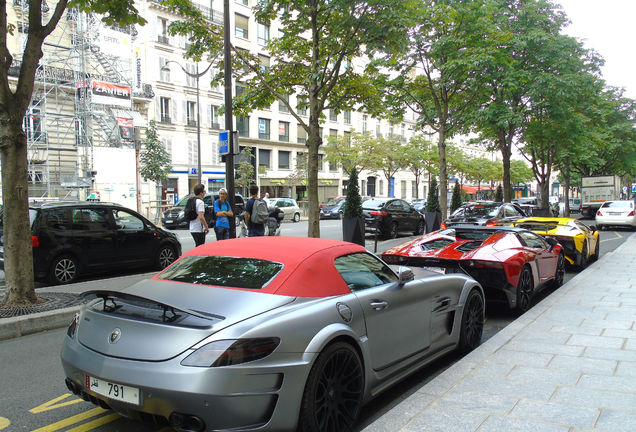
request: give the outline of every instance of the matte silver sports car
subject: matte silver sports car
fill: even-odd
[[[484,295],[478,282],[463,274],[442,275],[419,269],[415,280],[413,270],[401,266],[396,272],[359,245],[334,240],[287,237],[255,237],[208,243],[188,252],[161,273],[121,291],[94,291],[88,294],[94,298],[81,311],[69,327],[61,355],[68,388],[85,399],[129,417],[166,422],[178,430],[341,431],[351,430],[362,404],[418,368],[455,349],[469,351],[481,343],[484,315]]]

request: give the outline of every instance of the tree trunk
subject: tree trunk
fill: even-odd
[[[509,145],[506,133],[501,127],[498,139],[499,141],[499,147],[501,151],[502,155],[503,171],[503,202],[510,202],[512,194],[511,179],[510,165],[511,153],[511,144]]]
[[[310,110],[309,131],[307,144],[308,146],[308,176],[307,180],[308,208],[309,212],[308,217],[308,237],[320,237],[319,213],[318,186],[318,152],[321,142],[319,123],[319,113],[317,107]],[[317,102],[312,103],[317,104]]]
[[[541,192],[541,203],[540,207],[544,209],[550,209],[549,194],[549,178],[547,181],[545,180],[537,185],[540,188]]]
[[[31,232],[28,204],[27,173],[28,169],[26,136],[22,129],[20,124],[11,124],[7,121],[3,121],[0,138],[2,144],[0,148],[2,172],[3,212],[3,234],[4,260],[6,284],[6,292],[3,302],[4,306],[25,306],[37,302],[34,287],[34,277]]]
[[[563,173],[565,188],[564,207],[564,217],[570,217],[569,199],[570,191],[570,168],[569,157],[566,161],[566,167]]]
[[[447,199],[447,172],[446,149],[445,139],[446,137],[446,132],[443,125],[439,130],[438,150],[440,159],[439,166],[439,201],[442,217],[442,221],[446,220],[447,216],[447,210],[448,206]]]

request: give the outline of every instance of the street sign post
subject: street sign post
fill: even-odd
[[[230,132],[226,130],[225,131],[221,131],[219,134],[219,153],[222,157],[230,153],[230,136]]]

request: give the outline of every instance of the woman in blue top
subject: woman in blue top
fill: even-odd
[[[216,222],[214,228],[217,240],[222,240],[229,239],[229,231],[230,227],[228,217],[234,216],[229,203],[227,200],[227,191],[225,188],[221,188],[219,192],[219,198],[214,203],[214,211],[216,215]]]

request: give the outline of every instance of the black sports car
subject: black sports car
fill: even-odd
[[[514,203],[480,202],[473,202],[464,205],[457,209],[447,220],[442,223],[442,229],[455,226],[460,224],[465,225],[494,226],[509,224],[521,218],[526,217],[526,215],[521,207]]]

